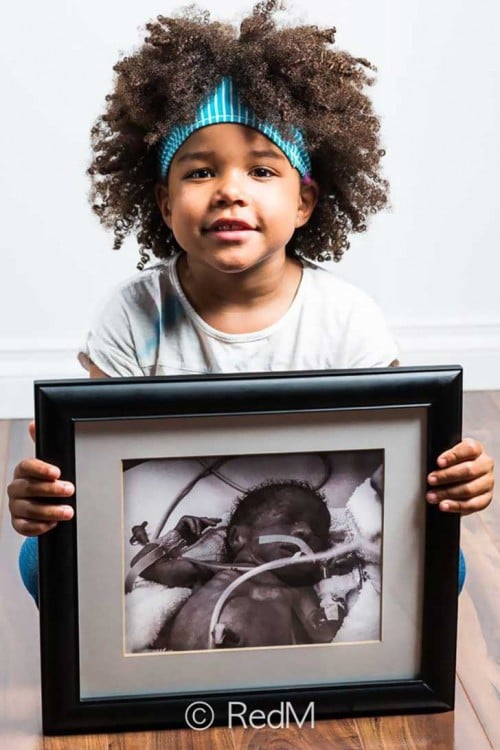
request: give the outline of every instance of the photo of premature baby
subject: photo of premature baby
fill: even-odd
[[[123,461],[125,605],[125,653],[137,653],[268,647],[380,640],[381,567],[384,453],[381,449],[352,451],[173,458]]]

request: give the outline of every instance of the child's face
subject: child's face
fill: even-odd
[[[179,245],[186,251],[189,264],[200,264],[223,273],[239,273],[278,256],[284,257],[286,245],[296,229],[307,222],[315,206],[318,190],[314,183],[303,185],[297,170],[293,168],[284,153],[261,133],[246,126],[225,123],[206,127],[193,133],[174,156],[169,172],[167,186],[158,186],[157,197],[164,220],[171,229]]]

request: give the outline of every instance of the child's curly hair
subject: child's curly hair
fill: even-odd
[[[211,21],[209,13],[190,6],[178,17],[162,17],[146,25],[148,35],[139,50],[115,64],[116,79],[113,93],[107,96],[107,111],[98,118],[91,132],[94,157],[89,169],[92,206],[103,225],[114,230],[114,249],[119,249],[127,235],[135,232],[142,254],[149,250],[163,259],[180,250],[170,229],[165,225],[156,202],[154,189],[158,179],[158,143],[175,125],[191,122],[201,102],[225,75],[234,78],[241,98],[261,120],[269,121],[287,135],[293,125],[303,130],[312,159],[312,175],[321,188],[318,203],[308,224],[296,230],[286,250],[316,260],[339,259],[349,246],[348,234],[365,230],[368,216],[380,210],[387,202],[388,184],[380,175],[379,121],[364,90],[372,82],[374,67],[366,60],[332,48],[336,29],[313,26],[279,27],[273,15],[282,8],[280,0],[262,0],[242,22],[239,31],[231,25]]]

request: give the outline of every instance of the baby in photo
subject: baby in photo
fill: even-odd
[[[132,567],[153,553],[153,562],[140,571],[142,578],[169,587],[190,588],[192,592],[173,618],[162,627],[151,647],[177,650],[284,645],[299,643],[330,642],[342,624],[345,614],[345,603],[339,600],[335,618],[328,619],[314,587],[327,573],[327,561],[307,561],[308,556],[327,551],[333,546],[330,536],[331,516],[323,496],[304,481],[271,481],[250,490],[239,500],[229,520],[224,538],[216,526],[221,519],[183,516],[174,529],[155,543],[146,543],[140,553],[133,558]],[[199,550],[215,539],[219,539],[219,561],[209,560]],[[245,572],[279,560],[284,562],[247,578]],[[212,622],[214,610],[227,590],[228,594],[216,622]],[[234,585],[241,577],[242,583]]]

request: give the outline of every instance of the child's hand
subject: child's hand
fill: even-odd
[[[59,480],[61,470],[57,467],[34,458],[26,458],[19,462],[14,471],[13,479],[7,488],[12,524],[16,531],[26,536],[37,536],[45,533],[56,526],[59,521],[68,520],[73,517],[73,510],[70,506],[45,502],[45,498],[57,499],[70,497],[75,491],[72,483]],[[34,422],[29,424],[29,431],[33,441],[35,427]]]
[[[437,458],[437,468],[428,475],[427,480],[431,488],[426,497],[428,502],[435,504],[439,502],[439,510],[458,513],[465,515],[484,509],[488,506],[492,499],[494,483],[493,461],[485,452],[481,442],[467,438],[451,449],[444,452]]]

